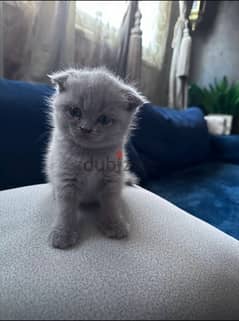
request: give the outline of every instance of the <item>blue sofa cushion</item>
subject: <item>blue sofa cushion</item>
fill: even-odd
[[[8,80],[0,78],[0,117],[1,121],[0,132],[0,149],[1,153],[0,168],[0,189],[4,189],[44,182],[44,177],[42,173],[42,160],[41,156],[44,150],[48,135],[47,128],[47,109],[46,98],[52,95],[54,88],[45,84],[38,84]]]
[[[135,148],[131,140],[129,140],[126,145],[126,149],[129,162],[128,163],[130,171],[131,171],[136,174],[141,184],[148,179],[147,174],[147,172],[142,159],[141,160],[140,155]]]
[[[223,135],[211,135],[211,155],[213,160],[218,161],[235,164],[239,164],[239,135],[229,135],[231,136]]]
[[[239,165],[219,162],[214,162],[203,164],[186,169],[180,172],[176,172],[172,173],[166,177],[156,180],[151,180],[146,183],[144,187],[173,203],[177,206],[207,222],[235,238],[239,240]]]
[[[156,106],[149,103],[145,103],[140,110],[138,114],[138,124],[137,128],[133,133],[131,137],[131,142],[137,152],[139,157],[144,165],[144,170],[148,179],[151,177],[157,178],[174,170],[179,170],[189,166],[202,163],[210,159],[210,138],[205,120],[202,111],[198,108],[192,107],[184,111],[179,111],[167,108]],[[129,161],[134,162],[134,157]]]

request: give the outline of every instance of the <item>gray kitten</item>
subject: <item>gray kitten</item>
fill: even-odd
[[[80,204],[98,203],[100,210],[99,225],[103,233],[108,237],[120,239],[128,236],[128,226],[123,218],[120,208],[121,191],[126,178],[124,150],[124,146],[131,127],[133,116],[138,106],[142,105],[145,100],[134,88],[128,85],[103,68],[96,68],[92,69],[73,69],[56,73],[50,76],[57,89],[55,94],[50,101],[52,109],[52,124],[53,128],[46,158],[46,171],[49,181],[52,183],[57,206],[57,218],[54,229],[50,235],[50,242],[53,247],[63,249],[73,246],[78,241],[77,220],[77,214]]]

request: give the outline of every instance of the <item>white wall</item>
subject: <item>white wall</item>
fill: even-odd
[[[193,36],[192,66],[191,67],[191,81],[204,86],[211,82],[213,82],[215,77],[221,78],[225,75],[228,76],[229,80],[239,80],[239,1],[207,1],[208,3],[207,14],[198,29]]]

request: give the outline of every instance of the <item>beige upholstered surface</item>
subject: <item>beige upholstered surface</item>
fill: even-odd
[[[124,192],[125,205],[132,223],[132,230],[129,240],[115,241],[106,239],[87,223],[82,225],[82,241],[77,248],[67,251],[54,250],[48,247],[47,239],[50,229],[54,207],[48,184],[0,192],[0,319],[177,319],[239,319],[239,242],[198,220],[160,198],[140,188],[127,188]]]

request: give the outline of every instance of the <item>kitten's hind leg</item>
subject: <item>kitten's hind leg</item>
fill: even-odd
[[[121,200],[118,194],[107,192],[105,191],[102,196],[101,203],[99,222],[99,228],[102,233],[107,237],[111,238],[120,239],[128,237],[129,231],[129,225],[124,217],[121,204]]]
[[[133,173],[127,170],[127,171],[124,172],[124,184],[128,186],[133,186],[139,183],[139,180],[137,176]]]

